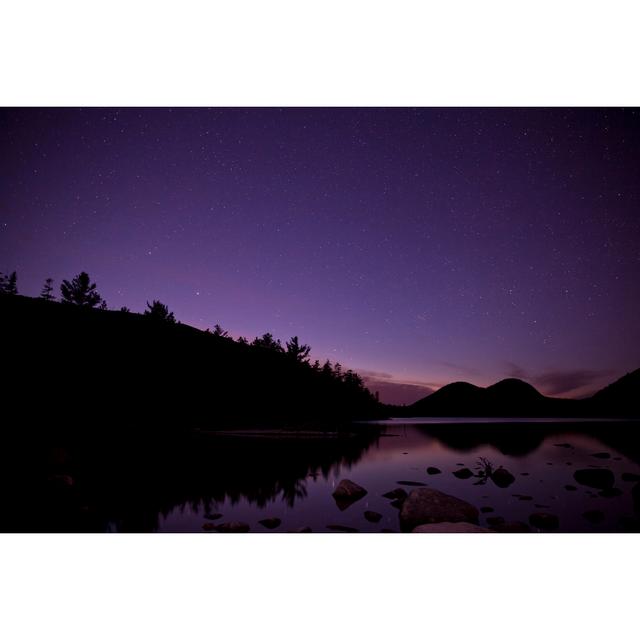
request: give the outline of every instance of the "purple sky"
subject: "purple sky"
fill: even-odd
[[[640,365],[640,109],[327,109],[0,109],[0,272],[17,270],[20,293],[37,296],[46,277],[59,281],[86,269],[112,309],[125,305],[139,312],[152,297],[167,303],[180,321],[204,328],[219,323],[235,336],[253,337],[269,330],[283,340],[295,334],[311,345],[314,358],[337,360],[362,372],[385,401],[411,402],[444,383],[461,379],[485,386],[511,374],[527,380],[550,395],[582,396]]]

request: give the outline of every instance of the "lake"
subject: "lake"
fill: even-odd
[[[393,420],[352,425],[334,432],[287,429],[185,432],[114,438],[112,432],[89,432],[66,439],[54,438],[34,450],[31,442],[16,450],[4,448],[5,460],[17,481],[6,495],[4,531],[214,532],[218,524],[244,522],[252,533],[285,532],[305,528],[324,533],[354,530],[361,532],[399,532],[399,505],[383,495],[399,488],[407,492],[424,485],[461,499],[481,510],[479,525],[500,527],[500,521],[524,523],[536,531],[529,518],[536,513],[552,514],[559,522],[548,530],[563,532],[619,532],[640,530],[640,505],[634,503],[632,492],[640,480],[640,421],[507,420],[466,418]],[[337,503],[331,494],[343,478],[356,483],[368,491],[365,496],[347,506]],[[495,469],[503,466],[514,478],[506,488],[480,475],[482,461]],[[610,469],[612,483],[600,488],[584,484],[584,471]]]
[[[496,518],[527,523],[534,512],[550,513],[558,517],[560,532],[615,532],[633,529],[638,525],[631,490],[638,480],[622,480],[640,475],[637,436],[640,424],[626,421],[613,422],[557,420],[517,420],[455,419],[384,421],[375,424],[382,430],[370,441],[353,440],[349,454],[343,459],[338,441],[333,451],[339,458],[331,462],[312,461],[291,487],[285,479],[290,470],[286,460],[281,460],[283,486],[269,482],[264,494],[245,492],[230,483],[228,492],[223,489],[205,504],[183,503],[159,516],[157,530],[167,532],[202,531],[206,513],[223,514],[216,522],[239,521],[247,523],[254,532],[270,531],[258,521],[277,517],[282,523],[273,531],[287,531],[309,526],[314,532],[328,532],[345,526],[363,532],[399,531],[399,512],[383,494],[397,488],[411,489],[424,485],[463,499],[481,509],[480,526],[490,526]],[[483,483],[481,478],[460,479],[453,473],[466,468],[477,474],[480,458],[507,469],[516,479],[508,488],[500,488],[490,480]],[[233,455],[239,446],[265,451],[281,445],[296,456],[296,443],[248,436],[213,436]],[[573,475],[578,469],[610,469],[616,478],[613,490],[604,491],[578,483]],[[367,489],[368,494],[341,511],[331,494],[343,477]],[[365,511],[378,512],[382,517],[378,523],[365,520]],[[441,473],[427,475],[427,467],[437,468]]]

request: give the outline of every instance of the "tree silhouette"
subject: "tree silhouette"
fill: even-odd
[[[63,302],[89,308],[93,308],[102,302],[102,297],[96,292],[96,283],[91,283],[89,276],[86,272],[82,272],[70,281],[64,279],[60,289]]]
[[[40,296],[40,298],[47,300],[54,300],[55,296],[53,293],[53,278],[47,278],[43,286]]]
[[[310,350],[311,350],[310,346],[305,344],[301,345],[299,344],[299,340],[297,336],[293,336],[286,344],[286,353],[298,362],[307,362],[309,357]]]
[[[266,333],[260,338],[256,337],[252,343],[252,346],[255,346],[268,349],[279,352],[283,352],[283,348],[281,344],[280,340],[274,340],[272,333]]]
[[[228,332],[222,328],[220,324],[215,324],[213,333],[211,334],[220,337],[228,337]]]
[[[120,312],[125,313],[131,313],[130,309],[126,306],[122,306],[120,309]]]
[[[17,274],[15,270],[8,276],[0,272],[0,293],[10,295],[15,295],[18,293],[17,286]]]
[[[161,321],[172,323],[176,322],[173,312],[169,312],[168,306],[157,300],[153,300],[152,303],[147,302],[147,308],[144,312],[144,315],[155,319]]]

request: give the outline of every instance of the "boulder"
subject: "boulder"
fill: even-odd
[[[397,485],[398,484],[405,486],[427,486],[426,484],[422,482],[416,481],[402,480],[404,481],[397,481]]]
[[[244,533],[249,532],[250,528],[249,524],[243,522],[235,521],[230,522],[222,523],[216,526],[215,530],[222,533]]]
[[[281,522],[281,519],[274,517],[260,520],[258,523],[268,529],[274,529],[280,526]]]
[[[501,467],[491,473],[491,478],[494,483],[500,488],[506,488],[512,484],[515,480],[515,477],[507,470]]]
[[[429,467],[428,467],[426,471],[428,475],[436,475],[442,473],[440,469],[436,467],[431,466]]]
[[[342,479],[332,494],[339,509],[344,510],[350,506],[355,502],[365,496],[367,492],[363,487],[347,479]]]
[[[477,525],[466,522],[438,522],[440,523],[427,524],[421,525],[413,529],[413,533],[492,533],[491,530]]]
[[[458,498],[430,488],[419,488],[412,491],[402,505],[400,513],[400,521],[402,530],[411,531],[420,525],[442,522],[468,522],[474,524],[478,523],[479,513],[475,506]]]
[[[400,508],[401,510],[403,503],[404,505],[404,499],[396,499],[391,501],[390,505],[394,508],[399,510]]]
[[[379,522],[382,519],[383,515],[377,512],[368,510],[364,512],[364,516],[366,520],[370,522],[375,523]]]
[[[532,513],[529,519],[530,524],[535,527],[542,530],[548,531],[557,529],[559,526],[559,522],[558,517],[553,514],[542,512]]]
[[[473,476],[473,472],[469,469],[465,467],[466,468],[463,468],[453,472],[453,475],[459,479],[467,479]]]
[[[579,484],[598,489],[604,489],[611,488],[615,481],[614,473],[608,469],[595,468],[577,470],[574,474],[574,478]]]

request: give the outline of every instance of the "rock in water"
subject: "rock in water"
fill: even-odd
[[[345,533],[357,533],[359,530],[356,528],[351,527],[343,525],[326,525],[326,528],[335,531]]]
[[[439,468],[431,466],[432,467],[428,467],[426,471],[428,475],[436,475],[441,473],[441,471]]]
[[[296,529],[290,530],[289,533],[312,533],[312,529],[308,526],[304,526]]]
[[[426,486],[426,484],[422,482],[416,481],[402,480],[404,481],[397,481],[397,483],[406,486]]]
[[[460,479],[467,479],[473,476],[473,472],[467,468],[463,468],[453,472],[454,476]]]
[[[281,519],[274,517],[272,518],[267,518],[259,521],[259,523],[263,526],[268,529],[274,529],[281,525]]]
[[[421,525],[413,529],[413,533],[493,533],[491,530],[477,525],[466,522],[441,522],[437,523]]]
[[[593,457],[601,459],[608,459],[611,457],[609,453],[607,452],[602,452],[598,453],[592,454],[592,458]]]
[[[245,533],[250,530],[250,526],[246,523],[235,521],[231,521],[216,526],[215,530],[222,533]]]
[[[598,489],[607,489],[612,487],[615,481],[614,473],[608,469],[593,468],[576,470],[574,474],[574,478],[579,484]]]
[[[481,507],[480,511],[483,513],[489,513],[494,511],[494,508],[487,506],[483,507]]]
[[[638,512],[640,512],[640,484],[637,484],[633,487],[632,492],[632,496],[634,504],[634,509]]]
[[[623,481],[628,482],[635,482],[640,481],[640,475],[634,473],[627,472],[623,473],[622,473],[621,477]]]
[[[497,525],[501,525],[505,523],[505,519],[503,517],[499,516],[490,516],[492,517],[487,517],[487,524],[493,527]]]
[[[605,516],[603,512],[598,510],[589,510],[582,514],[585,519],[591,523],[594,524],[600,523],[604,520]]]
[[[347,509],[352,504],[366,495],[367,491],[359,485],[347,479],[342,479],[332,494],[340,511]]]
[[[442,522],[468,522],[474,524],[478,523],[479,513],[475,506],[460,499],[431,488],[419,488],[412,491],[404,502],[400,512],[400,521],[402,530],[411,531],[421,525]]]
[[[615,487],[611,488],[609,488],[599,491],[598,495],[608,498],[615,497],[622,495],[623,491]]]
[[[559,526],[559,522],[558,517],[553,514],[542,512],[532,514],[529,518],[531,525],[539,529],[547,531],[556,530]]]
[[[495,532],[504,533],[530,533],[531,531],[530,527],[526,524],[522,522],[517,521],[513,521],[495,525],[491,527]]]
[[[365,511],[364,514],[365,519],[370,522],[375,523],[379,522],[382,518],[382,514],[379,513],[374,511]]]
[[[577,491],[577,487],[576,487],[572,485],[565,485],[564,489],[565,488],[568,491]]]
[[[491,473],[491,478],[494,483],[500,488],[506,488],[512,484],[515,480],[515,477],[507,470],[501,467]]]
[[[403,489],[397,488],[384,494],[382,496],[391,500],[399,500],[404,501],[408,497],[408,493]]]

